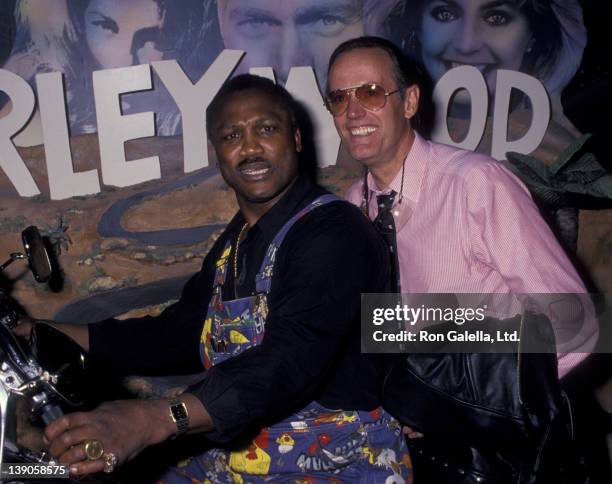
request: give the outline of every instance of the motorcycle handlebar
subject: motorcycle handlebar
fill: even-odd
[[[47,425],[58,418],[64,415],[64,413],[60,407],[56,404],[52,403],[47,403],[40,411],[40,415],[41,419],[45,425]]]

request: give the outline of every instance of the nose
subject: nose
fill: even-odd
[[[459,25],[456,31],[454,42],[456,51],[464,55],[469,55],[475,53],[481,48],[482,42],[482,36],[480,31],[479,33],[477,22],[471,18],[464,18],[459,23]]]
[[[282,38],[282,44],[280,48],[279,64],[277,68],[280,83],[285,84],[289,74],[290,69],[295,66],[304,66],[313,64],[307,59],[308,55],[300,40],[300,36],[298,30],[293,26],[286,26]]]
[[[150,27],[141,29],[135,32],[131,40],[131,45],[130,52],[132,56],[132,63],[135,65],[143,63],[147,63],[158,60],[161,60],[163,53],[155,47],[160,41],[160,32],[158,27]]]
[[[263,150],[256,132],[251,129],[246,129],[243,135],[242,143],[240,147],[240,156],[245,157],[250,157],[255,156],[261,154]]]
[[[354,91],[348,94],[349,100],[346,114],[349,119],[358,119],[365,115],[366,111],[364,107],[360,103],[357,99]]]

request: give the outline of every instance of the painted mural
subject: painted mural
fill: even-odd
[[[345,40],[362,35],[379,35],[390,39],[421,64],[433,90],[445,78],[456,86],[448,96],[446,116],[432,121],[433,131],[446,128],[451,142],[461,145],[473,126],[474,96],[486,100],[483,125],[470,148],[490,154],[498,147],[520,147],[543,163],[549,163],[582,134],[564,111],[563,91],[577,77],[590,33],[583,20],[582,4],[575,0],[288,0],[281,2],[274,0],[103,0],[71,1],[9,0],[0,5],[0,255],[7,256],[20,248],[19,231],[33,223],[42,229],[57,257],[58,277],[48,286],[38,286],[20,265],[14,263],[0,283],[9,286],[8,278],[17,280],[12,293],[32,316],[86,322],[112,316],[155,311],[177,297],[186,278],[197,270],[210,245],[237,208],[233,196],[219,176],[200,117],[222,81],[234,74],[250,71],[277,79],[304,104],[312,120],[316,146],[309,154],[319,161],[319,182],[341,196],[361,171],[340,145],[319,95],[326,90],[327,61],[335,47]],[[578,256],[594,289],[612,290],[610,215],[606,212],[581,211]],[[513,87],[505,106],[495,102],[506,72],[524,74],[537,81],[545,97]],[[549,111],[540,137],[528,147],[519,143],[533,129],[534,109],[544,103]],[[453,70],[468,65],[482,82],[481,91],[469,91]],[[503,134],[492,130],[496,116],[508,120]]]

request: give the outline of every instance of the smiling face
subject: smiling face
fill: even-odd
[[[301,148],[299,130],[294,129],[288,112],[273,96],[259,89],[253,88],[232,93],[219,110],[211,132],[211,137],[217,156],[222,176],[228,185],[234,189],[241,210],[262,213],[274,205],[298,176],[298,162],[297,153]]]
[[[399,170],[410,148],[414,135],[409,120],[416,112],[418,105],[418,87],[410,86],[405,91],[403,100],[399,93],[388,95],[384,107],[375,111],[364,108],[351,93],[348,107],[344,113],[334,117],[335,124],[345,146],[353,158],[372,169],[373,173],[377,171],[390,171],[394,173]],[[383,86],[388,93],[398,89],[394,76],[393,64],[387,53],[379,48],[360,48],[343,53],[335,60],[329,72],[328,91],[333,91],[371,83]]]
[[[218,11],[221,33],[226,48],[246,50],[246,54],[239,66],[239,73],[248,72],[250,67],[273,67],[278,80],[284,84],[291,66],[313,66],[320,86],[325,86],[325,74],[329,58],[336,46],[348,39],[364,35],[361,0],[268,0],[218,0]]]
[[[88,46],[93,56],[103,69],[110,68],[128,66],[133,64],[153,62],[162,59],[163,53],[156,49],[163,21],[163,17],[156,2],[152,0],[138,0],[134,1],[116,0],[92,0],[87,7],[84,14],[85,30]]]
[[[524,55],[530,45],[531,37],[527,19],[515,1],[505,0],[435,0],[426,2],[423,12],[421,27],[421,53],[424,65],[435,82],[448,70],[459,65],[471,65],[479,69],[484,76],[490,93],[494,94],[497,69],[520,70]]]

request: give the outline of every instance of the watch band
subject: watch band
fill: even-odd
[[[169,404],[170,416],[175,423],[177,429],[174,438],[183,434],[188,430],[189,424],[189,416],[186,405],[180,400],[179,396],[173,396],[168,399]]]

